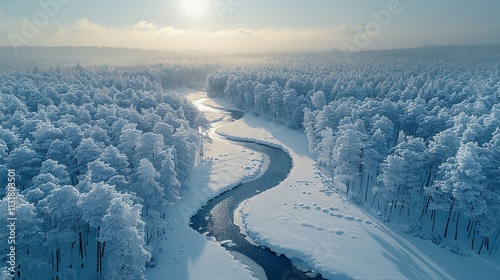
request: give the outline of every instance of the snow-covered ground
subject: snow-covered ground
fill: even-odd
[[[301,133],[248,114],[240,120],[224,125],[224,114],[218,113],[210,107],[233,108],[230,104],[220,100],[206,99],[204,94],[185,89],[184,93],[204,111],[213,124],[214,129],[209,133],[214,142],[206,144],[205,162],[194,172],[190,184],[190,191],[183,194],[183,199],[169,211],[169,219],[179,221],[172,224],[166,248],[170,249],[157,260],[157,266],[146,270],[149,279],[254,279],[252,275],[262,275],[262,271],[243,256],[238,255],[234,257],[216,242],[212,242],[189,227],[189,217],[211,198],[262,170],[263,156],[224,141],[217,137],[214,132],[237,139],[246,139],[281,147],[292,156],[294,164],[291,175],[278,186],[246,201],[237,209],[235,214],[243,213],[241,219],[246,231],[255,241],[291,258],[301,260],[326,278],[335,279],[496,279],[500,273],[500,266],[485,258],[459,256],[442,249],[429,242],[401,233],[392,231],[366,211],[352,204],[341,196],[342,186],[331,187],[326,176],[319,170],[307,149],[305,136]],[[247,262],[248,266],[242,265],[241,261]]]
[[[218,129],[217,133],[237,139],[251,140],[282,147],[292,156],[294,164],[291,175],[278,186],[248,200],[235,214],[242,212],[242,220],[246,231],[255,241],[289,257],[300,259],[328,279],[496,279],[500,273],[500,266],[491,260],[474,256],[467,257],[459,256],[421,239],[389,229],[366,211],[352,204],[341,195],[343,191],[342,186],[331,187],[325,175],[316,167],[315,162],[307,149],[306,137],[301,133],[248,114],[241,119]],[[211,106],[227,106],[226,102],[210,100]]]
[[[262,274],[262,268],[240,255],[233,256],[227,251],[216,242],[210,241],[189,226],[189,219],[209,200],[222,192],[235,186],[241,182],[258,175],[264,162],[264,156],[261,154],[223,140],[214,133],[215,128],[226,123],[227,115],[219,113],[215,110],[200,104],[202,100],[197,100],[205,95],[188,90],[183,90],[183,93],[188,94],[188,98],[198,105],[211,121],[213,128],[208,132],[212,140],[205,143],[205,160],[192,172],[192,176],[189,182],[189,191],[183,193],[180,201],[169,209],[167,220],[172,220],[165,246],[169,250],[162,253],[156,261],[156,267],[146,269],[146,277],[153,280],[162,279],[197,280],[208,279],[255,279],[252,275]],[[248,266],[241,263],[248,263]]]

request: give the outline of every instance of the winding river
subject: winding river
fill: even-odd
[[[292,167],[292,161],[289,155],[280,149],[251,142],[237,141],[230,141],[246,148],[266,154],[269,158],[269,167],[263,175],[253,180],[242,183],[235,188],[225,192],[210,201],[193,216],[191,220],[191,227],[201,233],[215,237],[218,241],[231,240],[234,246],[226,249],[231,251],[235,251],[242,254],[251,259],[263,268],[268,280],[290,280],[323,279],[320,275],[314,275],[297,269],[288,258],[282,255],[278,255],[267,248],[250,243],[240,231],[240,228],[234,224],[234,211],[241,202],[254,196],[277,185],[288,176]],[[236,111],[225,110],[219,109],[230,113],[233,121],[243,116],[242,112]]]

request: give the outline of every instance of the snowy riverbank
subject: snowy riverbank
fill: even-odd
[[[167,218],[171,223],[165,246],[169,250],[162,253],[156,261],[156,267],[146,269],[147,279],[157,280],[162,279],[189,279],[193,280],[210,279],[244,279],[254,279],[252,270],[259,270],[253,265],[248,266],[241,264],[246,260],[240,256],[234,257],[216,242],[209,241],[206,237],[201,235],[189,226],[189,218],[201,208],[208,200],[248,179],[258,176],[264,161],[263,155],[230,143],[215,135],[215,128],[226,123],[226,115],[210,108],[202,105],[200,101],[204,94],[197,94],[194,90],[183,89],[182,92],[203,111],[211,122],[213,129],[209,131],[209,135],[212,140],[205,144],[205,160],[192,172],[192,176],[189,182],[189,191],[183,193],[181,200],[169,209]]]
[[[340,185],[332,187],[323,173],[319,170],[307,149],[305,136],[301,133],[248,114],[242,118],[217,130],[222,135],[236,139],[249,140],[281,147],[293,157],[294,165],[290,176],[278,186],[247,201],[241,210],[243,223],[246,231],[256,242],[288,257],[300,259],[327,278],[334,279],[495,279],[500,272],[500,267],[486,258],[459,256],[418,238],[391,230],[371,215],[375,214],[360,209],[345,199],[341,194],[344,190]],[[214,106],[226,106],[226,102],[218,101]]]
[[[291,258],[301,260],[326,278],[335,279],[495,279],[500,273],[500,268],[488,259],[455,255],[426,241],[388,229],[368,212],[360,209],[342,197],[342,186],[331,187],[326,176],[319,170],[307,149],[305,136],[301,133],[248,114],[241,119],[218,128],[217,133],[235,139],[249,140],[281,147],[292,156],[294,164],[291,175],[278,186],[245,202],[239,210],[243,213],[241,220],[247,233],[257,242]],[[238,146],[227,143],[216,137],[214,129],[210,133],[214,141],[206,146],[206,163],[195,172],[191,182],[191,191],[183,195],[183,200],[169,211],[170,219],[180,221],[173,225],[167,241],[169,250],[158,260],[157,267],[147,270],[148,279],[253,279],[251,269],[239,263],[217,243],[211,242],[189,227],[189,217],[212,197],[259,172],[263,159],[262,155],[249,152]],[[205,99],[203,92],[189,96],[206,114],[216,128],[225,117],[211,108],[234,108],[229,104],[219,100]],[[293,279],[294,275],[284,275],[285,279]]]

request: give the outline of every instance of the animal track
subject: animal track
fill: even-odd
[[[333,228],[328,231],[330,232],[340,236],[344,234],[345,232],[344,230],[336,229],[337,228]]]
[[[332,213],[331,211],[330,216],[331,216],[339,218],[344,218],[344,215],[339,213]]]
[[[312,206],[307,205],[304,203],[294,203],[292,208],[297,209],[299,207],[306,210],[313,209],[317,211],[321,211],[321,212],[330,216],[336,218],[344,219],[350,221],[355,221],[359,223],[364,223],[364,224],[373,226],[375,229],[379,227],[372,221],[368,220],[364,220],[361,218],[359,218],[339,212],[339,208],[331,206],[332,207],[325,208],[321,206],[316,203],[313,203]],[[324,228],[315,225],[307,222],[305,222],[300,225],[307,227],[313,228],[317,230],[324,230]],[[345,231],[339,230],[329,230],[329,231],[338,235],[343,235]],[[353,238],[359,238],[356,236],[350,236]],[[348,207],[342,207],[346,209]]]
[[[319,231],[325,230],[324,229],[324,228],[313,224],[311,223],[306,222],[302,222],[301,225],[302,226],[310,228],[313,228]]]
[[[344,219],[352,221],[353,221],[356,219],[352,216],[346,215],[345,214]]]

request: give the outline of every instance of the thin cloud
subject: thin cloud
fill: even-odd
[[[39,29],[33,38],[26,38],[23,33],[23,26],[26,22],[18,21],[12,22],[0,21],[0,45],[10,45],[9,34],[14,34],[24,39],[22,45],[35,46],[99,46],[156,49],[188,50],[220,52],[286,51],[323,50],[334,48],[345,39],[347,26],[324,29],[252,29],[242,28],[213,31],[200,31],[192,29],[178,29],[170,26],[160,27],[151,22],[141,21],[132,26],[119,28],[109,28],[92,22],[85,18],[75,21],[72,25],[65,27],[58,24],[51,24]]]
[[[330,28],[300,29],[285,28],[277,29],[253,29],[247,28],[225,29],[214,31],[202,31],[191,29],[179,29],[169,26],[160,27],[151,22],[141,21],[132,26],[117,28],[109,28],[92,22],[85,18],[76,21],[69,26],[63,26],[59,24],[49,24],[38,29],[36,36],[29,38],[23,37],[23,27],[26,23],[22,21],[16,21],[0,20],[0,45],[10,46],[13,33],[23,38],[22,45],[35,46],[96,46],[177,50],[200,51],[223,53],[254,52],[273,52],[316,51],[330,50],[346,44],[354,45],[355,38],[364,29],[364,24],[357,24],[341,25]],[[395,27],[382,30],[376,37],[370,38],[370,42],[362,49],[371,49],[416,46],[426,44],[448,44],[459,43],[463,44],[472,43],[465,40],[464,33],[475,34],[473,39],[480,40],[479,36],[486,37],[493,43],[500,43],[494,33],[499,33],[489,26],[477,24],[472,21],[467,21],[451,26],[429,30],[407,31],[398,31]],[[447,34],[445,41],[439,34]]]

